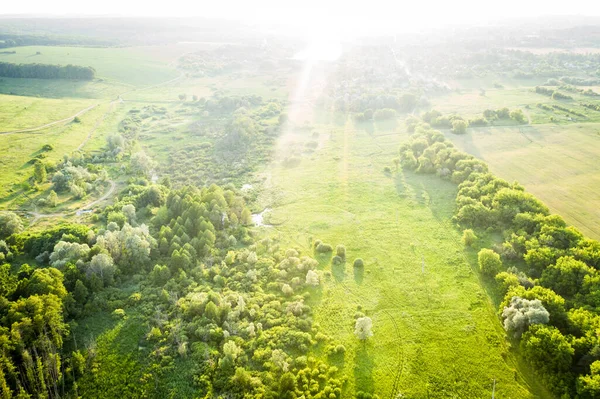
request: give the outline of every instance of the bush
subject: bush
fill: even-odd
[[[477,239],[477,237],[473,231],[472,229],[465,229],[463,232],[462,241],[465,246],[470,247],[474,244]]]
[[[495,276],[499,271],[502,265],[500,257],[497,253],[490,249],[482,249],[478,254],[478,261],[481,272],[485,275],[490,276]]]
[[[316,252],[321,253],[326,253],[331,252],[333,251],[333,247],[329,244],[323,243],[319,243],[316,248]]]
[[[378,110],[373,114],[373,118],[376,120],[383,120],[392,119],[396,118],[397,114],[397,112],[393,109],[387,108],[382,109]],[[366,111],[365,113],[365,118],[366,116]]]
[[[467,123],[463,120],[456,120],[452,121],[452,132],[456,134],[462,134],[466,133]]]
[[[342,259],[343,260],[345,260],[346,256],[346,249],[344,245],[340,244],[336,246],[336,255]]]

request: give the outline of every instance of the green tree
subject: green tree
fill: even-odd
[[[475,234],[472,229],[465,229],[463,232],[462,241],[465,246],[470,247],[476,242],[477,238]]]
[[[23,229],[23,224],[20,218],[14,212],[6,211],[0,211],[0,239],[6,238],[16,233],[20,233]]]
[[[34,170],[33,177],[35,182],[39,183],[43,183],[46,181],[47,177],[47,173],[45,165],[40,161],[36,161],[34,165]]]
[[[530,327],[528,331],[523,334],[520,346],[521,352],[526,360],[542,375],[547,382],[551,382],[551,387],[555,392],[560,390],[562,384],[560,378],[567,378],[566,374],[570,371],[573,360],[574,350],[566,337],[555,327],[539,324]]]
[[[467,122],[463,120],[458,119],[453,121],[452,122],[452,132],[456,134],[462,134],[466,133],[467,126]]]
[[[58,198],[57,193],[53,190],[51,190],[48,196],[47,201],[48,205],[52,207],[56,207],[58,203]]]
[[[540,279],[541,285],[551,288],[558,294],[568,298],[575,296],[579,292],[586,277],[597,274],[595,270],[586,265],[586,264],[571,257],[562,257],[557,260],[555,264],[549,266],[544,270]]]
[[[490,249],[482,249],[478,254],[478,262],[481,272],[485,275],[490,276],[494,276],[500,271],[502,264],[500,257],[497,253]]]

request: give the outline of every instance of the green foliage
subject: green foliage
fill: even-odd
[[[467,122],[463,120],[455,120],[453,121],[452,122],[452,132],[456,134],[462,134],[466,133],[467,126]]]
[[[4,211],[0,211],[0,239],[4,239],[14,234],[20,233],[23,229],[23,224],[20,218],[14,212]]]
[[[19,64],[0,62],[0,76],[15,78],[57,79],[86,80],[92,80],[95,76],[95,69],[91,67],[84,67],[69,64],[65,66],[58,65],[38,64]]]
[[[500,257],[497,253],[490,249],[481,249],[478,254],[478,263],[481,271],[484,275],[489,276],[494,276],[501,270],[502,264]]]
[[[470,247],[476,242],[477,238],[475,234],[472,229],[464,229],[462,237],[462,241],[465,246]]]
[[[563,394],[568,392],[571,381],[571,377],[569,371],[572,365],[574,350],[568,340],[563,336],[559,330],[554,327],[541,325],[534,325],[523,335],[520,346],[521,351],[524,357],[532,366],[544,379],[551,389],[558,394]]]

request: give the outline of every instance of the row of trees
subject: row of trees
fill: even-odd
[[[511,110],[505,107],[497,110],[487,109],[483,112],[482,116],[473,118],[467,121],[459,115],[454,114],[448,115],[443,115],[440,111],[432,110],[424,113],[421,117],[423,121],[434,127],[452,129],[452,132],[458,134],[464,134],[467,127],[476,127],[487,126],[494,123],[495,121],[512,120],[519,124],[526,124],[527,120],[522,110],[519,109]],[[419,123],[417,118],[411,117],[406,124],[413,130],[415,125]]]
[[[96,72],[94,68],[78,66],[69,64],[65,66],[60,65],[42,64],[19,64],[0,62],[0,76],[14,78],[58,79],[83,80],[93,80]]]
[[[482,249],[479,253],[479,265],[482,273],[489,278],[494,278],[504,299],[499,310],[506,330],[519,345],[522,355],[535,369],[553,391],[566,397],[594,398],[600,395],[600,355],[596,349],[600,344],[596,331],[600,324],[600,298],[600,243],[586,238],[574,228],[567,225],[559,216],[551,215],[546,206],[516,183],[509,183],[490,174],[485,163],[459,151],[438,132],[425,125],[417,125],[409,141],[400,147],[400,161],[403,167],[421,173],[436,173],[459,184],[455,219],[461,226],[474,228],[464,231],[463,240],[466,245],[473,246],[478,242],[477,235],[495,231],[504,235],[504,242],[491,249]]]

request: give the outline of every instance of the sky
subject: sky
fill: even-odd
[[[75,0],[27,0],[23,1],[5,1],[0,10],[0,15],[28,14],[61,15],[111,15],[157,17],[203,17],[224,18],[259,23],[277,23],[293,26],[320,26],[335,25],[346,30],[356,29],[360,31],[393,27],[399,31],[440,26],[471,24],[488,24],[503,18],[514,17],[530,18],[545,15],[573,15],[600,16],[600,2],[587,0],[558,1],[554,0],[507,0],[496,2],[481,0],[361,0],[300,0],[296,1],[278,0],[174,0],[155,2],[151,1],[105,0],[98,2]]]

